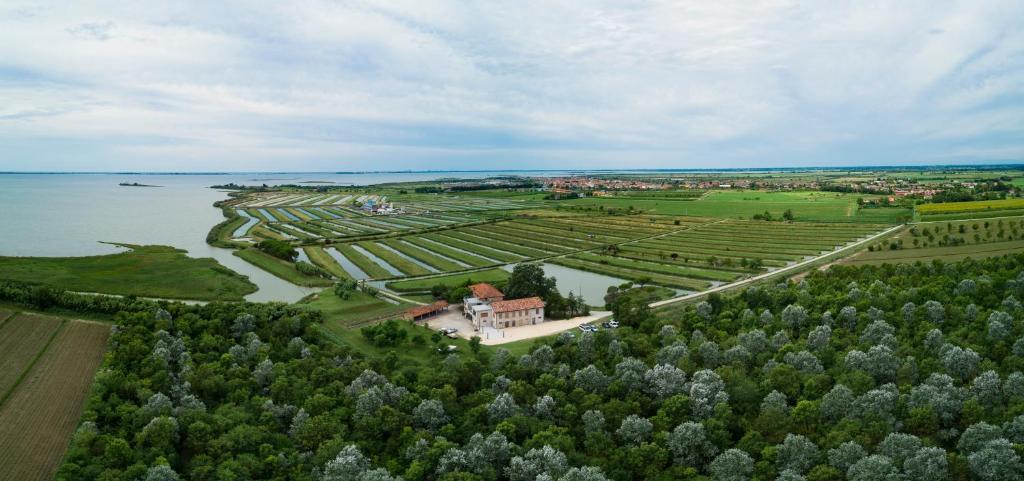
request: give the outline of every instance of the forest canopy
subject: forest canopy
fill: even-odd
[[[125,301],[111,346],[58,479],[225,480],[229,479],[590,481],[647,479],[782,480],[1017,480],[1024,474],[1020,454],[1024,440],[1024,306],[1024,254],[976,261],[892,266],[834,267],[799,281],[752,287],[734,296],[713,296],[697,304],[658,312],[619,304],[621,328],[539,341],[524,355],[488,348],[440,356],[429,370],[387,361],[387,356],[368,356],[320,336],[318,313],[277,304],[211,304],[203,306]],[[0,294],[9,297],[18,289],[8,285]],[[48,301],[69,303],[59,295]]]

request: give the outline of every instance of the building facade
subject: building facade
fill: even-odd
[[[479,330],[484,327],[499,329],[544,323],[544,301],[538,297],[509,300],[505,300],[502,292],[489,284],[482,283],[469,286],[472,296],[464,298],[463,309],[464,316],[472,322],[475,330]]]

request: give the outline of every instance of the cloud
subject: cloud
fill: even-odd
[[[13,0],[0,7],[0,144],[0,170],[248,170],[286,165],[289,169],[332,170],[438,168],[620,168],[1019,161],[1024,145],[1024,35],[1014,20],[1024,16],[1021,2],[831,2],[812,4],[788,0],[760,2],[593,1],[568,3],[532,0],[481,2],[394,0],[390,1],[206,2],[91,2],[85,4]]]

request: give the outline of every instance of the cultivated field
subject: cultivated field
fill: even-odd
[[[38,316],[17,315],[0,326],[0,341],[5,342],[9,339],[23,340],[25,345],[10,349],[0,348],[0,362],[3,366],[4,397],[0,401],[0,480],[47,481],[52,479],[62,459],[70,438],[79,422],[81,412],[95,373],[101,362],[111,326],[88,321],[64,320]]]
[[[962,259],[968,257],[977,258],[997,256],[1024,250],[1024,216],[1004,218],[988,218],[960,221],[927,222],[914,225],[889,238],[872,244],[871,250],[862,252],[843,262],[853,264],[872,264],[923,261],[938,259],[950,261]]]
[[[344,269],[352,278],[395,279],[471,271],[520,262],[541,261],[618,278],[689,290],[699,290],[816,256],[883,229],[884,225],[852,223],[790,223],[657,215],[603,216],[563,216],[531,217],[382,239],[340,244],[325,248],[335,254],[322,261],[328,269]],[[414,290],[429,288],[435,280],[429,277],[419,281],[391,282],[389,286]]]
[[[971,202],[955,202],[931,204],[921,204],[916,207],[921,221],[932,221],[951,220],[1019,215],[1024,214],[1024,199],[1008,199],[1004,200],[975,201]]]
[[[860,208],[857,203],[858,198],[870,198],[871,196],[826,192],[712,191],[696,200],[630,198],[626,196],[591,198],[563,201],[563,206],[595,210],[631,210],[654,214],[699,216],[738,219],[750,219],[767,211],[775,218],[780,218],[788,210],[792,212],[796,221],[872,223],[895,223],[911,215],[910,209],[900,208]]]
[[[255,240],[272,239],[302,242],[372,237],[410,231],[428,231],[454,225],[473,223],[511,212],[543,206],[540,200],[496,197],[465,197],[450,195],[359,193],[313,193],[271,192],[249,194],[229,204],[235,216],[230,224],[231,232],[222,234],[234,239],[249,238]],[[385,215],[374,214],[363,207],[384,204],[394,207]]]

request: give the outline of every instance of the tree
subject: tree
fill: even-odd
[[[831,328],[826,325],[821,325],[813,329],[808,335],[807,344],[809,349],[818,352],[824,350],[828,345],[831,338],[832,332]]]
[[[686,373],[680,369],[674,366],[665,364],[658,364],[653,368],[646,371],[644,375],[645,390],[649,393],[653,394],[657,399],[664,399],[683,392],[685,388]]]
[[[599,468],[591,466],[586,466],[579,468],[570,468],[558,481],[610,481]]]
[[[152,467],[147,470],[144,481],[178,481],[180,478],[178,474],[170,467],[166,465],[158,465]]]
[[[924,447],[919,449],[905,460],[903,465],[907,481],[945,481],[949,479],[949,471],[946,451],[941,448],[935,447]]]
[[[847,472],[847,479],[850,481],[901,481],[901,477],[899,471],[890,458],[882,455],[872,455],[864,458],[853,464]]]
[[[749,481],[754,471],[754,461],[748,454],[741,450],[737,449],[728,449],[714,459],[709,466],[709,471],[714,481]]]
[[[439,400],[433,399],[427,399],[420,402],[413,412],[413,422],[416,426],[433,431],[448,423],[448,417],[445,412],[443,404]]]
[[[968,455],[968,464],[971,472],[979,479],[985,481],[1002,481],[1019,480],[1024,473],[1024,467],[1021,463],[1018,455],[1010,442],[1005,439],[1000,438],[988,442],[980,449]]]
[[[717,448],[708,440],[704,425],[693,422],[684,422],[672,430],[668,435],[666,440],[668,448],[672,452],[676,464],[686,466],[702,466],[717,453]]]
[[[800,474],[806,473],[810,468],[817,464],[820,453],[818,447],[811,441],[807,438],[801,435],[787,434],[782,444],[777,446],[777,453],[776,462],[777,468],[781,471],[786,470],[790,470]]]
[[[523,456],[514,456],[505,471],[510,481],[534,481],[543,475],[547,475],[548,479],[557,479],[568,471],[568,464],[566,456],[561,452],[547,445],[539,449],[535,448],[530,450]]]
[[[849,469],[852,466],[862,459],[867,457],[867,453],[861,445],[853,441],[847,441],[828,451],[828,460],[829,464],[845,474]]]
[[[584,431],[587,433],[599,433],[604,431],[605,425],[605,419],[600,410],[588,410],[583,414],[582,419],[584,426]]]
[[[969,348],[965,349],[958,346],[949,345],[944,347],[941,359],[943,365],[950,374],[962,380],[967,380],[977,371],[980,360],[980,356],[974,351]]]
[[[653,429],[653,424],[645,418],[634,415],[628,415],[622,422],[615,434],[625,443],[631,445],[638,445],[649,438]]]
[[[782,319],[785,325],[791,329],[797,330],[803,327],[806,323],[808,319],[808,316],[805,308],[799,305],[791,304],[786,306],[782,313]]]
[[[711,416],[715,407],[720,403],[727,403],[729,398],[723,381],[714,371],[706,370],[702,370],[694,373],[690,389],[691,408],[694,415],[699,419],[704,419]]]
[[[597,392],[605,388],[608,383],[608,377],[592,364],[580,370],[576,371],[574,375],[574,384],[584,390],[590,392]]]
[[[541,265],[536,263],[520,263],[515,266],[507,282],[504,292],[506,298],[514,299],[537,296],[547,300],[552,292],[557,292],[555,277],[544,277],[544,271]]]
[[[487,408],[488,416],[492,422],[499,422],[515,415],[518,413],[518,408],[512,396],[508,393],[500,393]]]

